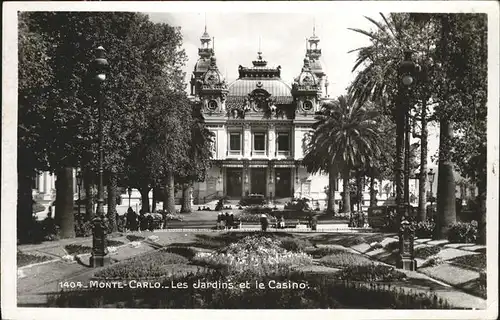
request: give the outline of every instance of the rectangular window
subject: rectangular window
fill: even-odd
[[[257,154],[265,154],[266,148],[266,137],[265,133],[254,133],[253,149],[256,155]]]
[[[287,133],[279,133],[278,136],[278,151],[289,151],[290,149],[290,145],[289,134]]]
[[[241,133],[230,133],[229,142],[229,148],[231,152],[241,152]]]

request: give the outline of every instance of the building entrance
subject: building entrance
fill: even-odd
[[[291,197],[291,169],[287,168],[276,168],[275,171],[276,176],[275,181],[275,189],[276,195],[274,196],[281,198],[287,197]]]
[[[238,197],[238,198],[242,196],[242,169],[231,168],[227,168],[226,171],[226,195],[230,197]]]
[[[266,196],[266,169],[262,168],[251,168],[251,193],[256,194],[261,194],[265,196]]]

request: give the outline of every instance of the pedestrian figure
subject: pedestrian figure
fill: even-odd
[[[137,216],[136,214],[130,206],[127,211],[126,218],[126,230],[132,231],[136,231],[137,227]]]
[[[279,222],[279,227],[280,229],[284,229],[285,227],[285,219],[283,215],[281,215]]]
[[[262,231],[267,231],[268,226],[269,222],[267,216],[264,214],[262,214],[260,219],[261,227]]]
[[[224,214],[224,213],[221,212],[221,219],[220,226],[221,230],[224,229],[225,229],[226,225],[226,218]]]
[[[226,216],[227,224],[228,228],[231,229],[234,227],[234,216],[232,212],[231,212]]]
[[[229,213],[227,212],[226,211],[224,215],[225,219],[225,230],[228,230],[231,226],[230,224]]]
[[[142,208],[139,212],[139,225],[140,231],[144,231],[147,230],[148,225],[148,221],[147,220],[144,212]]]
[[[221,212],[219,212],[217,218],[216,229],[222,229],[222,219],[223,219],[222,217],[223,213]]]

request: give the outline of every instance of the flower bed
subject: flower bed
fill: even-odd
[[[364,237],[360,236],[350,236],[352,237],[347,237],[343,238],[336,242],[336,244],[339,244],[343,246],[348,247],[354,246],[366,242],[366,240]]]
[[[17,254],[17,266],[18,268],[24,266],[37,263],[41,263],[42,262],[51,260],[51,258],[47,256],[38,255],[28,254],[18,251]]]
[[[414,252],[415,257],[421,259],[427,259],[427,258],[435,255],[441,251],[441,248],[438,246],[423,246],[425,247],[420,247],[415,249]]]
[[[125,243],[121,241],[117,240],[108,239],[107,242],[107,246],[115,246],[113,247],[124,245]]]
[[[141,236],[131,235],[127,235],[126,238],[131,242],[136,241],[140,241],[145,239],[145,237]]]
[[[339,252],[324,257],[319,260],[320,264],[330,267],[344,267],[361,265],[365,265],[373,263],[370,259],[366,257],[359,254],[347,252]]]
[[[363,264],[359,265],[354,265],[348,266],[339,272],[334,275],[337,278],[342,280],[357,281],[367,281],[371,282],[373,281],[377,282],[382,281],[384,282],[391,281],[401,280],[406,278],[406,275],[403,273],[390,266],[383,265],[379,264]]]
[[[311,246],[311,244],[308,240],[297,238],[285,238],[279,241],[281,242],[280,246],[286,250],[296,252],[301,252],[305,251],[306,248]]]
[[[482,253],[480,254],[474,254],[463,256],[457,257],[451,260],[450,261],[450,262],[459,264],[479,269],[486,269],[486,254]]]
[[[135,257],[101,270],[94,274],[94,277],[100,279],[152,279],[168,275],[167,274],[167,266],[174,264],[187,264],[188,259],[180,255],[161,250]]]
[[[280,246],[282,245],[281,240],[260,236],[249,236],[217,252],[211,253],[205,253],[201,252],[196,254],[193,261],[211,266],[215,268],[221,268],[227,270],[232,273],[239,273],[249,271],[255,272],[257,274],[263,275],[276,272],[276,270],[287,269],[293,266],[309,265],[312,264],[312,257],[304,253],[298,253],[290,252]]]
[[[90,246],[86,246],[77,244],[69,244],[64,247],[68,254],[70,255],[74,255],[90,253],[92,252],[92,248]]]

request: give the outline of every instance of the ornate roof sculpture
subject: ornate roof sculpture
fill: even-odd
[[[296,79],[295,77],[292,87],[292,91],[294,95],[312,94],[316,94],[321,91],[320,81],[311,69],[310,61],[308,57],[304,58],[304,65],[300,74]]]
[[[247,67],[239,66],[239,78],[229,85],[229,90],[226,104],[228,112],[234,109],[240,110],[243,114],[247,112],[253,113],[268,112],[272,112],[276,110],[278,105],[287,105],[292,103],[293,99],[291,93],[291,88],[280,78],[281,70],[281,65],[275,68],[267,66],[267,61],[263,59],[262,52],[259,51],[257,59],[253,61],[253,67]]]
[[[207,71],[203,74],[202,80],[201,93],[206,93],[206,91],[225,91],[227,94],[227,85],[226,81],[218,69],[215,56],[210,57],[210,64]]]

